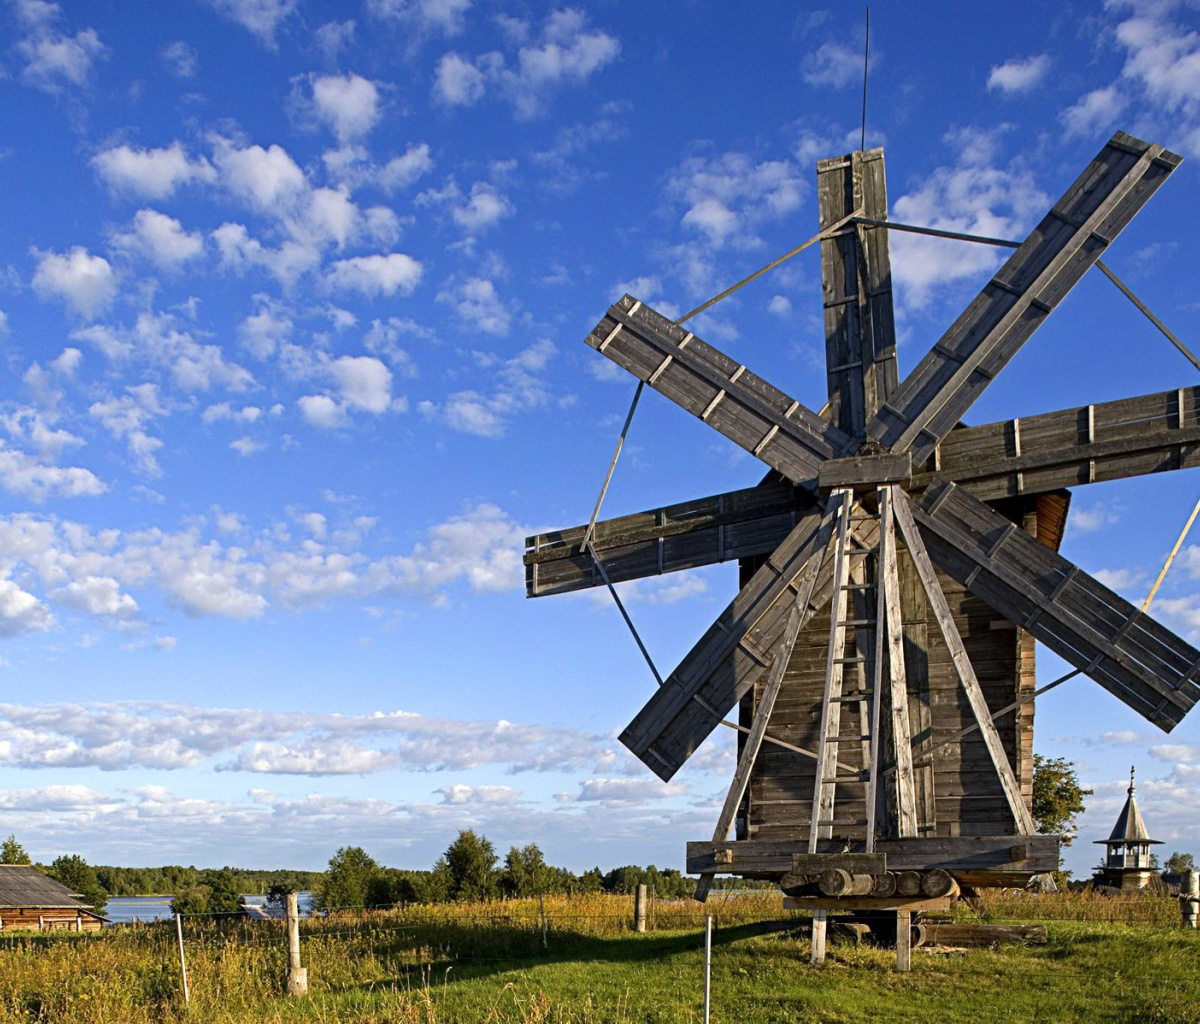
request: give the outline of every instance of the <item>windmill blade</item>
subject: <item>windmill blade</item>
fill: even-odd
[[[868,427],[868,434],[895,451],[910,451],[915,464],[928,458],[975,400],[1181,161],[1180,157],[1160,147],[1118,132],[908,377]]]
[[[954,430],[942,441],[931,464],[913,473],[912,489],[930,486],[951,479],[977,498],[988,500],[1025,493],[1034,494],[1086,483],[1104,481],[1200,465],[1200,387],[1180,389],[979,426]]]
[[[621,734],[621,742],[663,780],[668,781],[750,688],[772,661],[771,652],[782,636],[792,606],[802,608],[801,628],[828,597],[833,571],[825,556],[833,535],[839,501],[826,501],[822,517],[810,516],[788,535]]]
[[[936,566],[1164,731],[1171,731],[1200,697],[1200,653],[1189,644],[975,498],[952,484],[941,484],[927,490],[912,510]]]
[[[820,512],[819,499],[772,472],[760,485],[617,518],[597,522],[591,543],[612,583],[771,553],[803,518]],[[525,557],[527,597],[571,592],[605,584],[591,553],[579,550],[587,527],[583,526],[527,537]]]
[[[588,344],[800,486],[815,492],[818,466],[824,461],[846,455],[858,447],[859,442],[724,354],[627,294],[613,307],[587,338]]]

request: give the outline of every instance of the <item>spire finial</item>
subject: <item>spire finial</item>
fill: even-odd
[[[1128,794],[1133,797],[1135,788],[1134,784],[1135,766],[1131,765],[1130,778],[1130,782]]]

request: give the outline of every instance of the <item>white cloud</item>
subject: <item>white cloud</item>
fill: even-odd
[[[1049,69],[1051,61],[1049,55],[1041,54],[1022,59],[1013,58],[1001,64],[992,66],[988,77],[987,86],[989,90],[997,89],[1005,93],[1014,94],[1029,92],[1043,81]]]
[[[54,623],[53,617],[48,607],[33,595],[22,589],[10,579],[0,579],[0,636],[11,637],[48,631]]]
[[[71,497],[94,496],[104,493],[107,489],[104,483],[89,470],[81,467],[64,467],[48,464],[30,455],[7,446],[0,442],[0,484],[7,492],[39,502],[51,497]]]
[[[202,255],[204,246],[202,236],[197,232],[186,232],[178,220],[151,209],[143,209],[136,212],[130,231],[114,234],[112,241],[116,247],[142,256],[161,267],[169,269],[177,269],[188,261]]]
[[[1090,533],[1120,522],[1123,509],[1121,505],[1108,502],[1098,501],[1086,507],[1072,508],[1068,528],[1074,532]]]
[[[235,195],[245,200],[258,209],[278,213],[281,206],[286,206],[308,189],[304,173],[283,147],[273,143],[267,149],[255,144],[239,147],[229,139],[218,136],[214,138],[214,161],[221,174],[222,182]]]
[[[320,250],[314,243],[291,240],[284,241],[276,248],[265,246],[257,239],[250,236],[244,225],[237,223],[226,223],[213,231],[210,236],[218,248],[222,267],[240,272],[250,268],[261,268],[273,276],[287,289],[293,288],[301,277],[318,266],[321,258]]]
[[[437,31],[447,35],[455,35],[463,30],[465,13],[470,9],[473,0],[367,0],[367,8],[375,17],[398,21],[423,32]]]
[[[435,792],[441,795],[445,804],[454,805],[510,805],[518,803],[521,798],[521,791],[508,786],[487,785],[473,786],[462,784],[456,784],[438,788]]]
[[[204,157],[189,158],[181,142],[175,141],[170,146],[150,149],[137,149],[124,144],[104,150],[93,157],[91,163],[101,178],[110,188],[153,199],[167,199],[181,186],[193,183],[210,183],[216,180],[216,171]]]
[[[1068,138],[1089,137],[1111,129],[1128,106],[1128,99],[1116,85],[1096,89],[1086,94],[1076,103],[1062,112],[1060,116]]]
[[[996,166],[997,135],[973,130],[959,130],[946,138],[957,151],[954,165],[935,168],[917,189],[902,195],[892,202],[894,220],[902,222],[971,234],[1010,239],[1021,239],[1051,201],[1037,186],[1029,171],[1019,166]],[[893,273],[901,300],[908,309],[921,309],[930,304],[941,285],[978,276],[997,267],[1008,252],[983,245],[942,240],[910,234],[893,233],[891,239]]]
[[[124,440],[138,470],[150,476],[161,476],[161,470],[154,453],[162,447],[162,440],[148,435],[147,428],[151,421],[165,412],[159,401],[157,385],[149,383],[127,387],[125,395],[108,397],[89,406],[89,415],[107,429],[114,437]]]
[[[281,24],[296,11],[297,0],[207,0],[215,9],[253,34],[266,46],[273,50],[276,46],[275,36]]]
[[[551,402],[551,394],[545,375],[546,366],[556,353],[556,347],[545,339],[536,342],[512,358],[498,363],[491,359],[482,360],[485,365],[495,373],[486,390],[465,390],[451,393],[442,405],[427,401],[419,404],[419,410],[427,417],[440,419],[454,430],[486,437],[498,437],[503,435],[511,419],[516,415],[544,407]]]
[[[179,79],[189,79],[195,76],[198,65],[198,56],[195,50],[185,41],[180,40],[165,45],[160,52],[160,58],[170,74]]]
[[[52,252],[38,253],[38,264],[32,280],[33,288],[41,298],[60,298],[82,316],[91,320],[110,305],[117,292],[117,277],[111,265],[103,257],[90,254],[83,246],[75,246],[65,256]]]
[[[592,778],[584,781],[575,799],[581,801],[598,801],[609,805],[621,807],[639,804],[649,800],[658,800],[680,795],[688,790],[686,785],[678,782],[664,783],[657,779],[645,778],[616,779],[612,778]]]
[[[306,421],[313,426],[324,429],[333,429],[347,425],[348,421],[344,407],[327,395],[305,395],[298,399],[297,404]]]
[[[769,300],[767,308],[769,312],[782,318],[787,318],[792,313],[792,304],[789,298],[783,295],[776,294]]]
[[[383,413],[391,407],[392,373],[382,361],[376,358],[363,356],[357,357],[344,356],[332,361],[330,369],[338,386],[341,399],[350,408],[376,413]]]
[[[803,79],[810,85],[842,88],[862,81],[864,52],[860,49],[851,48],[835,42],[826,42],[814,52],[806,56],[802,64]],[[874,66],[876,60],[873,54],[870,65]]]
[[[239,456],[248,457],[266,448],[266,444],[249,436],[243,436],[233,440],[229,443],[229,447],[236,452]]]
[[[501,299],[492,281],[485,278],[471,277],[461,283],[443,288],[436,296],[437,301],[450,306],[456,314],[468,327],[490,334],[501,336],[509,334],[512,315]]]
[[[356,291],[369,298],[399,294],[410,295],[420,281],[423,269],[420,262],[403,253],[375,254],[335,261],[330,268],[326,280],[332,288],[345,291]]]
[[[311,82],[313,104],[315,115],[333,131],[342,145],[367,135],[380,119],[380,100],[379,91],[375,83],[356,74],[328,75],[314,77]]]
[[[439,61],[434,76],[433,96],[435,100],[449,106],[471,106],[481,99],[485,90],[485,72],[468,59],[455,52],[446,53]]]
[[[409,146],[405,153],[388,161],[379,171],[378,180],[381,186],[390,190],[407,188],[433,169],[433,162],[428,144],[422,143]]]
[[[328,61],[335,62],[340,54],[354,43],[356,28],[356,23],[353,19],[342,22],[332,20],[320,26],[313,32],[313,41]]]
[[[62,13],[57,4],[44,4],[37,7],[40,12],[36,17],[28,12],[35,10],[33,5],[26,3],[19,9],[24,12],[22,19],[30,29],[30,34],[17,42],[16,49],[24,61],[21,77],[26,83],[52,94],[57,94],[68,88],[82,88],[88,84],[96,60],[107,56],[107,50],[96,31],[90,27],[69,36],[52,26]]]
[[[543,113],[554,91],[568,84],[582,84],[595,73],[614,61],[620,53],[620,43],[615,37],[601,30],[587,29],[587,15],[578,9],[564,8],[551,13],[545,21],[538,45],[525,45],[518,50],[515,69],[505,69],[498,73],[519,118],[530,118]]]
[[[1095,579],[1107,587],[1115,591],[1126,590],[1142,581],[1145,575],[1141,570],[1119,569],[1099,569],[1091,573]]]
[[[453,220],[471,234],[492,226],[504,218],[511,216],[516,211],[510,200],[493,185],[485,182],[475,182],[465,202],[452,210]]]

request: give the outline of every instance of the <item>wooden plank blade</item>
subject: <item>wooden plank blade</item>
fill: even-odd
[[[817,499],[772,471],[760,485],[598,522],[591,542],[613,583],[770,553],[802,519],[818,510]],[[580,551],[586,524],[565,530],[542,533],[526,539],[525,561],[527,597],[558,594],[604,585],[590,552]]]
[[[1200,465],[1200,387],[1190,387],[950,431],[924,466],[915,468],[911,484],[914,490],[951,480],[979,499],[989,500],[1021,494],[1045,493],[1056,489]]]
[[[868,434],[895,451],[911,450],[915,463],[926,459],[993,379],[1181,161],[1178,155],[1118,132],[903,383],[868,426]]]
[[[626,294],[588,336],[587,343],[801,487],[814,491],[818,466],[822,461],[851,453],[859,443],[809,409],[674,322]]]
[[[791,607],[803,598],[800,629],[828,595],[833,571],[824,558],[836,521],[828,510],[820,519],[813,515],[799,524],[772,554],[621,734],[621,742],[663,780],[669,780],[763,673],[771,661],[770,651],[782,634]]]
[[[1170,731],[1200,698],[1200,652],[1086,573],[1024,533],[986,505],[949,483],[928,489],[912,510],[930,555],[940,569],[1164,731]]]

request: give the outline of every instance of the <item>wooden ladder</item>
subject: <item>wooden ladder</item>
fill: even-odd
[[[852,490],[839,488],[832,493],[842,501],[838,516],[828,652],[822,703],[820,730],[808,842],[808,853],[818,853],[819,840],[832,838],[835,826],[867,827],[867,851],[873,850],[878,767],[877,671],[867,672],[868,665],[878,668],[880,652],[873,641],[878,636],[878,585],[867,581],[866,558],[878,553],[879,538],[869,547],[854,547],[853,523],[880,520],[880,515],[856,511]],[[835,816],[837,786],[848,784],[864,785],[865,819],[840,819]],[[813,917],[811,962],[822,963],[825,955],[826,911],[815,910]],[[855,774],[838,773],[840,745],[844,742],[859,742],[863,768]],[[860,735],[851,738],[841,736],[842,705],[854,703],[859,706]],[[853,666],[858,685],[852,692],[845,692],[846,666]],[[847,656],[847,631],[852,626],[855,631],[855,655]]]

